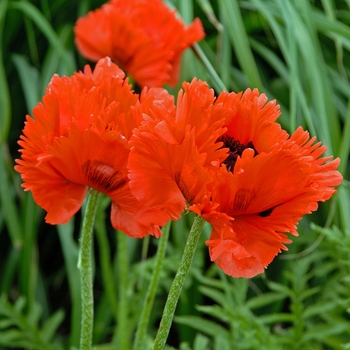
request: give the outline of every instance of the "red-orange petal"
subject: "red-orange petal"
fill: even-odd
[[[336,169],[340,163],[338,159],[330,161],[330,157],[320,158],[326,149],[313,138],[309,140],[309,134],[299,129],[282,147],[277,147],[270,153],[264,153],[254,156],[254,151],[247,148],[235,163],[234,173],[228,172],[224,166],[214,176],[214,182],[210,200],[194,209],[200,209],[203,217],[214,225],[212,235],[207,244],[210,248],[211,259],[217,263],[226,273],[236,277],[251,277],[263,270],[281,250],[287,248],[283,245],[290,242],[284,233],[291,233],[297,235],[297,225],[302,216],[316,210],[319,202],[329,199],[336,191],[334,187],[339,185],[343,179]],[[227,217],[218,214],[227,213]]]
[[[232,93],[228,94],[224,92],[218,98],[216,104],[226,111],[225,116],[226,119],[225,124],[227,130],[226,134],[238,141],[245,146],[251,141],[258,153],[271,151],[277,144],[282,143],[288,139],[288,133],[282,129],[280,124],[276,123],[276,121],[280,115],[280,109],[275,100],[269,101],[265,94],[260,94],[257,89],[246,89],[243,94],[238,94]]]
[[[77,47],[82,54],[91,60],[97,60],[108,55],[131,75],[140,86],[158,87],[168,83],[175,86],[178,79],[180,56],[185,49],[204,37],[204,30],[198,18],[187,28],[177,16],[175,12],[170,10],[161,0],[148,1],[144,0],[123,1],[117,0],[112,0],[101,8],[89,13],[78,20],[75,26],[75,39]]]
[[[235,220],[224,226],[214,226],[210,239],[206,243],[209,247],[209,253],[212,261],[216,263],[225,273],[234,277],[241,277],[250,278],[264,271],[267,266],[282,249],[287,250],[283,243],[289,243],[287,236],[281,233],[277,233],[271,228],[264,231],[259,228],[259,222],[253,221],[257,218],[253,217],[249,221],[249,218]]]
[[[63,224],[69,221],[74,214],[79,210],[85,198],[87,191],[87,186],[70,182],[58,171],[48,163],[36,165],[35,160],[17,160],[17,164],[14,169],[19,172],[24,182],[22,185],[26,191],[30,190],[36,203],[47,211],[46,222],[53,224]]]
[[[185,93],[179,92],[176,115],[171,99],[165,94],[157,102],[147,97],[152,94],[152,89],[143,93],[141,97],[141,106],[145,121],[135,132],[131,142],[132,148],[129,160],[129,174],[131,190],[138,199],[145,202],[147,206],[157,205],[161,203],[168,203],[171,208],[183,208],[185,199],[190,205],[199,202],[208,191],[207,185],[213,180],[207,168],[218,168],[218,159],[226,157],[226,150],[218,150],[220,144],[216,142],[218,137],[225,131],[220,126],[220,119],[214,120],[211,113],[214,101],[214,94],[204,82],[194,80],[189,84],[184,84]],[[160,189],[158,185],[159,178],[165,185]],[[178,216],[174,213],[169,215]]]
[[[150,233],[159,236],[160,230],[158,224],[166,224],[165,214],[156,213],[141,205],[131,193],[127,173],[127,165],[130,149],[128,142],[134,128],[138,126],[143,119],[138,97],[124,79],[124,73],[107,57],[98,62],[94,71],[86,66],[84,72],[75,73],[72,77],[53,77],[47,89],[47,94],[43,98],[43,103],[34,108],[34,120],[28,116],[20,142],[22,156],[17,161],[16,170],[20,172],[24,181],[23,188],[32,191],[35,201],[47,211],[47,222],[54,224],[67,222],[79,209],[85,197],[87,189],[91,187],[109,196],[112,200],[112,222],[116,228],[122,229],[131,236],[140,238]],[[157,99],[161,94],[161,90],[155,90],[149,95],[149,99]]]
[[[161,231],[158,225],[165,225],[169,219],[168,216],[159,211],[155,213],[151,212],[136,200],[131,193],[129,188],[124,188],[124,193],[125,197],[123,199],[123,195],[120,191],[113,199],[111,211],[111,220],[113,227],[122,231],[131,237],[136,238],[142,238],[148,235],[153,235],[157,237],[161,237]]]

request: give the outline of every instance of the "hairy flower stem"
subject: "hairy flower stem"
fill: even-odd
[[[88,195],[80,241],[79,267],[81,276],[81,288],[82,310],[81,332],[80,337],[80,350],[92,350],[93,319],[94,312],[93,305],[93,289],[92,266],[92,235],[95,217],[98,204],[99,192],[91,189]]]
[[[155,260],[152,277],[146,294],[137,329],[133,350],[144,350],[144,339],[147,329],[152,308],[156,294],[162,268],[168,240],[171,223],[171,221],[169,221],[162,231],[162,235],[160,239],[156,255]]]
[[[198,241],[205,221],[199,216],[197,216],[194,221],[187,240],[182,258],[177,272],[170,289],[160,324],[153,347],[153,350],[163,350],[166,342],[173,319],[178,300],[195,254]]]

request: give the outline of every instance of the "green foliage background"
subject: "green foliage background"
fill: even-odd
[[[168,0],[169,5],[176,8],[187,23],[198,17],[203,21],[207,37],[184,55],[180,81],[190,81],[194,76],[207,81],[218,93],[224,88],[235,91],[256,87],[281,105],[283,114],[279,122],[291,133],[300,124],[328,146],[328,153],[341,158],[340,170],[345,178],[337,193],[328,203],[320,205],[318,212],[303,219],[298,228],[300,236],[293,239],[288,251],[277,257],[264,274],[250,280],[227,277],[209,260],[205,241],[210,233],[210,225],[205,226],[191,272],[177,308],[177,315],[168,340],[169,349],[193,350],[212,349],[350,349],[350,199],[349,195],[350,91],[350,0]],[[63,0],[1,0],[0,5],[0,312],[0,349],[76,349],[79,342],[80,316],[79,275],[77,267],[80,213],[66,225],[54,227],[43,223],[44,212],[34,203],[30,193],[23,193],[19,176],[13,169],[15,158],[19,157],[17,142],[26,116],[40,100],[53,74],[68,75],[83,68],[87,62],[78,54],[74,44],[73,27],[77,18],[90,10],[102,6],[102,0],[67,1]],[[96,349],[131,349],[140,310],[153,268],[154,256],[158,242],[153,238],[134,240],[112,230],[109,221],[109,201],[105,198],[97,214],[95,248],[95,319],[94,342]],[[145,350],[151,346],[169,287],[176,271],[193,217],[188,214],[172,225],[161,281],[151,318]],[[177,88],[169,90],[176,95],[180,87],[181,82]]]

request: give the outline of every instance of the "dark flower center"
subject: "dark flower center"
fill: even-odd
[[[102,162],[95,160],[92,161],[88,160],[82,167],[82,171],[83,171],[87,179],[89,186],[90,186],[104,193],[108,193],[116,190],[123,186],[127,181],[122,175],[121,173],[117,171],[111,166]]]
[[[221,163],[225,164],[228,171],[233,172],[234,167],[237,160],[238,156],[241,156],[243,152],[246,148],[250,148],[254,150],[254,155],[255,157],[258,153],[255,148],[252,142],[250,141],[245,145],[240,143],[239,141],[228,135],[223,135],[217,140],[224,143],[223,144],[222,148],[228,148],[229,152],[228,157]]]
[[[259,213],[257,214],[261,217],[266,217],[270,216],[272,212],[275,208],[276,207],[272,207],[272,208],[266,210]]]

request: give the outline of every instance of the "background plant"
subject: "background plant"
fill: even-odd
[[[225,87],[230,91],[240,91],[248,87],[256,87],[281,104],[283,113],[280,122],[291,133],[300,124],[329,147],[328,153],[342,158],[340,169],[345,179],[336,196],[312,215],[304,218],[299,227],[300,236],[294,239],[288,251],[276,258],[264,275],[249,280],[228,278],[209,262],[207,249],[204,243],[210,232],[209,224],[205,226],[191,272],[180,300],[168,343],[175,349],[350,349],[349,290],[350,218],[348,164],[350,141],[350,87],[349,83],[350,41],[350,1],[272,0],[174,0],[167,3],[177,9],[187,23],[200,16],[208,37],[184,55],[180,81],[190,81],[194,76],[207,81],[218,93]],[[25,117],[40,99],[53,74],[70,75],[88,63],[77,53],[73,39],[73,26],[77,18],[91,9],[101,6],[103,2],[95,0],[75,2],[60,0],[50,2],[46,0],[28,1],[1,0],[0,5],[0,233],[0,294],[0,348],[64,349],[77,347],[79,342],[80,312],[79,280],[77,266],[80,213],[66,225],[54,227],[44,224],[42,210],[34,203],[30,193],[22,192],[19,176],[13,171],[14,159],[19,156],[17,143]],[[120,343],[126,349],[131,348],[140,310],[152,272],[157,239],[135,240],[113,231],[108,222],[108,199],[103,200],[96,219],[95,258],[95,292],[96,304],[94,342],[99,349],[109,349]],[[155,335],[167,293],[179,262],[193,216],[188,213],[172,226],[159,288],[148,331],[150,347]],[[170,92],[177,93],[180,85]]]

